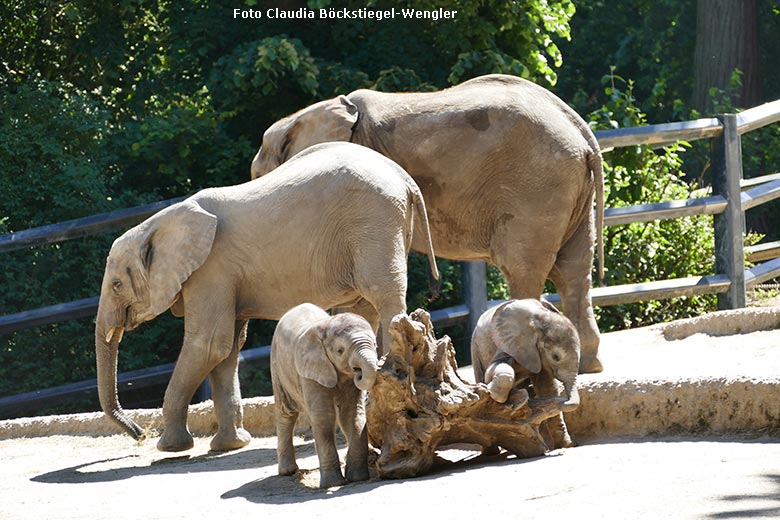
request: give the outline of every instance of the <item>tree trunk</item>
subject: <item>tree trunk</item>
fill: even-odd
[[[561,412],[565,398],[530,399],[526,389],[514,389],[505,403],[498,403],[491,398],[484,384],[474,385],[465,382],[458,377],[454,349],[449,337],[435,338],[429,314],[419,309],[409,316],[401,315],[393,319],[390,329],[393,340],[388,353],[381,361],[375,384],[369,394],[367,406],[367,424],[370,443],[382,451],[376,463],[377,474],[383,478],[404,478],[418,475],[431,469],[439,446],[458,443],[478,444],[489,450],[501,447],[519,457],[536,457],[549,450],[538,430],[541,423]]]
[[[728,91],[732,74],[736,68],[741,71],[742,87],[736,93],[738,97],[730,100],[732,104],[741,108],[746,108],[757,105],[760,99],[758,53],[758,34],[756,0],[697,0],[696,43],[694,61],[694,106],[703,113],[713,113],[713,102],[709,90],[714,87],[721,91]],[[723,96],[718,93],[715,100],[716,104],[724,102]]]

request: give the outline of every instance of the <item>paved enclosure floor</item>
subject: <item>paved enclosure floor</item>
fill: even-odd
[[[0,519],[161,518],[334,518],[338,515],[363,515],[369,510],[379,518],[406,518],[435,514],[474,518],[484,514],[507,515],[503,518],[554,518],[565,514],[572,518],[659,519],[780,518],[780,440],[775,438],[673,438],[594,442],[533,459],[518,460],[510,457],[479,458],[476,452],[461,449],[443,452],[442,456],[458,462],[443,462],[432,474],[408,480],[372,480],[327,490],[315,489],[319,478],[312,440],[297,437],[301,471],[295,477],[276,476],[275,437],[258,438],[241,451],[218,454],[208,452],[208,438],[196,438],[196,447],[186,455],[157,453],[152,442],[137,445],[125,435],[102,437],[54,437],[0,440],[0,498]]]
[[[603,336],[604,373],[582,377],[582,405],[567,420],[580,446],[521,461],[507,455],[484,459],[471,445],[440,452],[443,461],[429,474],[411,480],[371,480],[328,490],[316,489],[320,476],[312,439],[296,437],[300,470],[296,476],[278,477],[272,421],[272,400],[248,399],[244,410],[256,436],[247,448],[229,453],[209,453],[207,431],[214,428],[209,402],[191,408],[190,426],[199,433],[194,450],[179,454],[164,454],[155,449],[156,437],[139,444],[124,435],[107,435],[116,430],[100,413],[0,421],[0,520],[56,518],[65,519],[335,518],[342,515],[366,515],[370,518],[415,518],[446,515],[467,518],[554,518],[560,515],[582,519],[691,519],[780,518],[780,307],[758,311],[740,311]],[[159,410],[132,411],[143,424],[159,420]]]

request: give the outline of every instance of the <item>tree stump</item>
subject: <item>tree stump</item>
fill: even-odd
[[[375,468],[380,478],[405,478],[425,473],[433,465],[437,447],[458,443],[479,444],[486,450],[494,450],[500,446],[520,458],[542,456],[548,449],[539,431],[540,424],[561,411],[562,398],[530,399],[526,389],[514,389],[505,403],[497,403],[490,396],[485,386],[466,383],[458,376],[454,348],[449,336],[436,339],[428,312],[418,309],[410,315],[398,315],[393,319],[390,330],[393,340],[388,353],[382,360],[375,384],[369,394],[367,405],[367,424],[370,443],[381,450]]]

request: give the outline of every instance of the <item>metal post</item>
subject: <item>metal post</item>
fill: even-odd
[[[466,343],[470,344],[471,335],[479,318],[487,309],[487,270],[485,262],[462,262],[461,267],[461,277],[462,281],[464,302],[469,310],[469,322],[468,337]]]
[[[718,116],[723,125],[723,134],[713,140],[712,154],[713,176],[713,193],[724,197],[728,202],[726,210],[714,217],[715,239],[716,273],[726,275],[731,282],[727,293],[718,295],[718,309],[733,309],[746,307],[746,295],[744,265],[744,215],[742,211],[740,181],[742,177],[742,165],[741,142],[737,126],[737,118],[735,114],[724,114]]]

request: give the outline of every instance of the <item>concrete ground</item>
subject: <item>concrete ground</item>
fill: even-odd
[[[423,518],[431,514],[475,518],[485,515],[507,518],[553,518],[559,515],[587,519],[659,519],[780,518],[780,443],[777,438],[707,438],[605,439],[531,459],[494,458],[481,461],[474,452],[458,451],[442,453],[449,458],[466,460],[439,466],[430,474],[407,480],[372,480],[327,490],[314,489],[318,481],[316,457],[311,439],[297,438],[301,472],[293,477],[276,476],[275,439],[271,437],[256,438],[248,447],[233,453],[209,454],[207,438],[198,438],[196,447],[185,455],[159,454],[151,441],[136,447],[128,437],[49,437],[0,441],[0,497],[0,518],[8,520],[110,518],[120,519],[281,518],[333,519],[340,515],[366,515],[370,518]]]
[[[443,461],[429,474],[406,480],[371,480],[326,490],[315,489],[319,478],[313,442],[303,428],[296,442],[301,470],[293,477],[277,477],[271,400],[260,398],[246,400],[246,423],[256,438],[244,449],[228,453],[209,453],[207,436],[214,426],[209,403],[191,408],[191,427],[198,435],[195,448],[181,455],[156,452],[153,438],[138,444],[125,435],[108,435],[115,429],[97,413],[0,421],[0,518],[197,518],[210,517],[321,518],[368,513],[373,517],[428,514],[474,516],[483,514],[530,518],[569,514],[582,518],[659,519],[780,518],[780,307],[717,313],[692,320],[604,335],[601,351],[606,371],[582,377],[582,406],[566,419],[579,446],[551,452],[540,458],[519,460],[509,456],[481,457],[473,446],[459,446],[439,453]],[[138,421],[153,425],[159,421],[159,410],[132,411]]]

